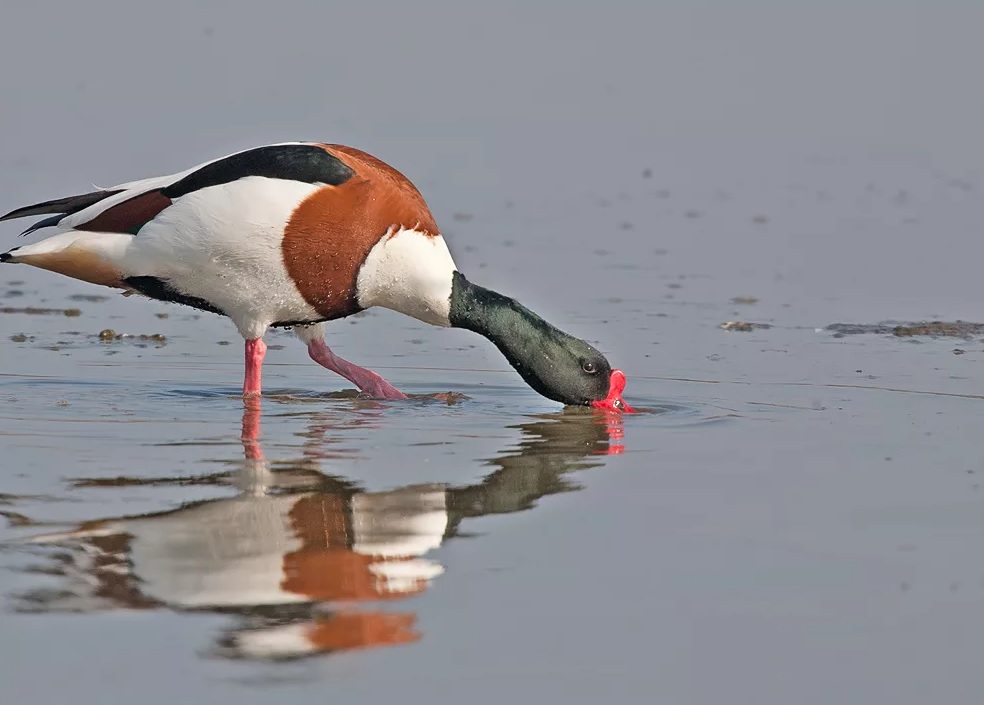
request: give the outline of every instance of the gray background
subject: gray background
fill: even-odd
[[[448,569],[426,593],[395,608],[415,613],[423,639],[413,646],[332,655],[290,664],[226,662],[204,655],[228,617],[167,611],[20,615],[15,595],[58,583],[24,569],[40,559],[15,548],[1,552],[0,683],[9,702],[259,702],[302,697],[350,702],[534,700],[700,703],[978,703],[984,695],[979,437],[981,341],[902,340],[882,335],[835,337],[821,328],[833,322],[979,318],[984,100],[980,85],[984,7],[962,2],[657,2],[171,3],[148,6],[97,1],[9,6],[0,27],[0,210],[185,167],[237,149],[279,140],[312,139],[353,144],[390,162],[417,182],[443,226],[458,265],[473,279],[515,296],[562,327],[596,341],[629,376],[628,401],[664,412],[625,419],[625,452],[571,479],[582,491],[546,497],[533,510],[465,521],[475,539],[452,539],[430,556]],[[96,289],[43,273],[5,267],[0,273],[2,305],[80,306],[81,318],[0,314],[0,489],[10,510],[36,519],[70,522],[166,509],[231,492],[215,487],[78,490],[69,478],[197,475],[237,463],[241,350],[230,323],[142,300],[78,303],[69,297]],[[361,427],[346,402],[266,404],[264,447],[273,461],[290,463],[314,422],[332,425],[320,469],[377,490],[417,482],[476,483],[524,437],[516,426],[557,408],[526,389],[491,346],[465,332],[431,329],[387,312],[375,312],[329,331],[339,352],[417,393],[453,388],[473,398],[459,407],[386,408]],[[305,361],[303,346],[283,336],[269,358],[267,384],[278,389],[329,391],[344,386]],[[167,347],[102,346],[86,337],[103,328],[168,335]],[[742,334],[718,328],[733,318],[769,323],[774,327]],[[31,528],[10,526],[0,540],[28,535]],[[561,449],[559,463],[573,466],[582,456]],[[13,223],[1,230],[10,247],[20,229]],[[757,297],[754,307],[731,304],[735,296]]]

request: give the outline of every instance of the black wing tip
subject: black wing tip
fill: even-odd
[[[58,225],[62,219],[67,216],[63,214],[56,214],[56,215],[43,219],[32,225],[19,234],[21,237],[26,236],[37,230],[47,227]]]
[[[13,255],[9,252],[3,252],[5,253],[0,253],[0,263],[3,263],[8,261],[12,259]]]
[[[13,210],[2,216],[0,216],[0,221],[5,221],[15,219],[22,217],[26,217],[27,213],[23,214],[20,212],[32,207],[25,208],[21,208]]]
[[[78,212],[108,197],[121,192],[118,188],[117,190],[100,190],[78,195],[46,201],[15,209],[0,217],[0,221],[11,220],[31,216],[57,214],[61,217]]]
[[[63,215],[68,212],[67,208],[63,208],[61,203],[57,201],[49,201],[19,208],[11,211],[0,217],[0,221],[4,221],[11,220],[38,215],[46,215],[50,213],[57,213]],[[51,210],[56,207],[60,210]]]

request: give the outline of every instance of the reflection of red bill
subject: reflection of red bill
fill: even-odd
[[[593,450],[593,454],[600,455],[619,455],[625,453],[625,448],[623,444],[624,437],[623,416],[621,411],[610,411],[606,410],[604,416],[597,419],[596,422],[605,425],[606,430],[609,442],[604,449]]]
[[[606,399],[593,401],[590,403],[593,407],[605,410],[626,413],[634,413],[635,411],[621,397],[626,385],[626,376],[620,369],[615,369],[611,371],[609,391]]]

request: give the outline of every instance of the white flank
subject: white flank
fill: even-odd
[[[171,285],[182,293],[207,300],[228,315],[246,338],[260,338],[272,322],[317,319],[318,314],[302,297],[283,264],[282,243],[285,226],[296,207],[321,186],[292,181],[259,177],[246,177],[233,182],[199,190],[180,198],[142,229],[129,248],[122,268],[126,276],[153,276],[168,279]]]
[[[373,247],[362,266],[357,279],[357,296],[360,307],[382,306],[434,325],[448,326],[453,273],[457,268],[442,236],[433,237],[412,229],[402,228],[385,236]]]

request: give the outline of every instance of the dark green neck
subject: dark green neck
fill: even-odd
[[[552,363],[547,352],[553,344],[562,343],[570,337],[513,299],[470,282],[457,270],[453,276],[453,281],[449,317],[452,326],[467,329],[480,334],[493,342],[510,363],[531,387],[548,398],[557,399],[556,394],[545,388],[537,369],[540,365]]]

